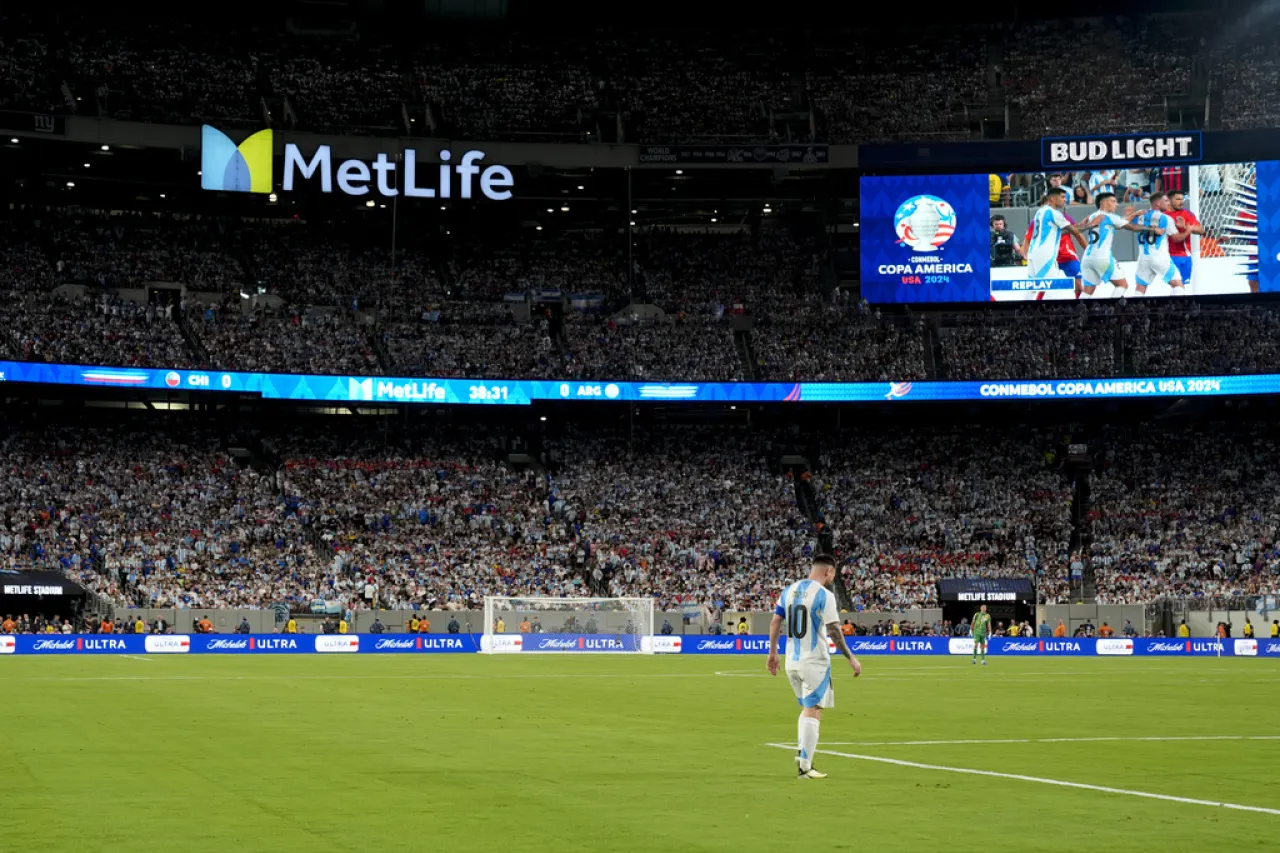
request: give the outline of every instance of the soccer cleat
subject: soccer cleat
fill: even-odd
[[[987,660],[984,659],[982,662],[982,665],[985,666],[987,665]]]
[[[808,771],[801,770],[798,775],[798,779],[818,779],[827,778],[827,774],[821,772],[811,767]]]

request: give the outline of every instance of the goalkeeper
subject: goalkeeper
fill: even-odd
[[[987,611],[987,607],[984,603],[975,615],[971,627],[971,633],[974,641],[973,648],[973,664],[977,664],[980,649],[983,666],[987,665],[987,645],[991,627],[991,618]]]

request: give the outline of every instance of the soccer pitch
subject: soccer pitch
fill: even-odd
[[[767,745],[795,742],[797,708],[786,681],[764,674],[764,657],[384,656],[10,658],[0,661],[0,766],[5,767],[0,836],[7,851],[169,850],[308,851],[396,850],[725,851],[807,848],[887,851],[1023,849],[1156,851],[1273,849],[1280,829],[1280,667],[1258,659],[994,659],[984,669],[963,658],[865,657],[860,680],[835,661],[836,708],[827,712],[821,732],[825,780],[796,780],[792,751]]]

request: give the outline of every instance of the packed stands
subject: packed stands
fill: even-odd
[[[473,608],[484,594],[581,594],[654,595],[661,610],[704,605],[717,609],[767,609],[782,582],[813,547],[815,528],[796,501],[795,483],[776,466],[787,435],[718,428],[677,428],[632,436],[576,430],[557,442],[558,465],[546,475],[507,466],[499,437],[475,429],[468,440],[383,441],[315,424],[262,435],[259,464],[242,468],[228,456],[215,432],[147,427],[12,431],[7,440],[0,504],[0,564],[9,568],[57,568],[123,605],[304,607],[319,598],[365,608],[364,587],[372,583],[380,607]],[[1003,575],[1037,572],[1050,582],[1062,574],[1069,484],[1047,466],[1042,452],[1051,438],[1020,431],[976,431],[919,430],[893,439],[867,432],[832,436],[833,452],[821,461],[818,492],[856,607],[897,610],[931,602],[934,579],[958,574]]]
[[[338,36],[306,36],[270,27],[242,32],[214,22],[153,19],[132,28],[129,37],[103,37],[93,13],[46,21],[12,10],[0,23],[0,108],[102,115],[128,120],[249,127],[265,123],[311,131],[500,140],[757,143],[785,141],[847,143],[968,138],[984,110],[1002,117],[1006,100],[1018,114],[1009,131],[1024,138],[1166,127],[1165,97],[1191,96],[1195,68],[1210,69],[1205,84],[1227,127],[1269,126],[1266,96],[1276,75],[1263,27],[1242,28],[1222,13],[1022,23],[913,26],[906,32],[819,27],[815,34],[743,29],[672,32],[646,29],[578,31],[432,27],[409,38],[368,25]],[[1070,45],[1088,44],[1093,60],[1082,64]]]
[[[1187,424],[1175,427],[1117,428],[1101,439],[1096,472],[1092,479],[1090,562],[1096,578],[1098,603],[1135,603],[1166,595],[1196,597],[1242,596],[1274,592],[1280,582],[1280,553],[1276,546],[1278,447],[1269,425],[1244,423]]]

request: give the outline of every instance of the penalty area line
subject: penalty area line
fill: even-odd
[[[844,758],[882,763],[919,769],[998,778],[1114,794],[1186,804],[1222,808],[1280,816],[1280,809],[1206,800],[1127,789],[992,771],[921,763],[891,758],[850,753],[819,748],[818,753]],[[766,746],[794,751],[797,747],[787,744],[770,743]]]
[[[133,655],[121,655],[118,657],[147,662],[155,662],[154,659],[141,656]]]

